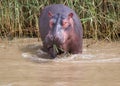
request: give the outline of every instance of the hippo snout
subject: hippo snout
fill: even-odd
[[[55,35],[51,35],[49,39],[55,44],[58,45],[64,44],[63,43],[62,39],[63,40],[60,36]]]
[[[62,37],[55,34],[50,34],[50,33],[46,36],[45,40],[46,44],[54,45],[52,44],[58,45],[62,45],[63,43],[63,38]]]

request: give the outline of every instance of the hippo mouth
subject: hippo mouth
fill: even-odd
[[[58,54],[62,53],[63,52],[64,52],[63,48],[60,46],[56,46],[58,45],[53,44],[53,48],[56,52]]]
[[[64,50],[59,46],[55,44],[53,44],[48,46],[47,47],[48,53],[49,53],[52,59],[56,57],[58,55],[64,52]]]
[[[59,46],[58,47],[64,43],[63,41],[59,40],[55,40],[54,42],[53,40],[53,45]]]

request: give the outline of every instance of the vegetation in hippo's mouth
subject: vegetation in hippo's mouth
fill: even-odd
[[[55,4],[59,3],[64,4],[75,10],[78,15],[81,19],[84,31],[84,38],[92,38],[96,40],[100,39],[115,40],[120,38],[120,0],[79,0],[0,0],[0,38],[5,38],[9,37],[11,39],[15,37],[27,37],[25,36],[32,37],[39,37],[38,20],[39,15],[40,13],[39,11],[43,9],[46,6],[51,4]]]
[[[60,59],[61,57],[62,56],[67,57],[71,55],[68,51],[66,51],[54,44],[53,43],[53,48],[56,52],[57,54],[60,55]],[[58,55],[58,59],[59,57]]]
[[[67,52],[65,51],[61,48],[55,44],[53,44],[53,49],[58,53],[63,52]]]
[[[59,48],[54,44],[53,43],[53,47],[56,52],[59,53],[59,49],[58,51]]]

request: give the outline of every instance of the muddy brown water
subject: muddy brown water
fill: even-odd
[[[96,42],[92,40],[84,40],[83,54],[81,55],[78,54],[74,55],[66,55],[66,54],[58,56],[57,58],[52,60],[48,59],[43,59],[49,57],[48,55],[41,50],[41,42],[38,42],[35,38],[33,39],[16,39],[12,41],[0,41],[0,86],[120,86],[120,41],[115,42],[111,42],[99,41]]]

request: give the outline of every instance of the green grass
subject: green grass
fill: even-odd
[[[0,38],[4,38],[23,37],[29,36],[30,37],[38,36],[38,19],[40,12],[41,9],[48,5],[52,4],[56,4],[61,3],[66,5],[73,9],[74,9],[81,19],[84,30],[84,38],[92,38],[96,40],[101,39],[111,40],[115,40],[120,38],[120,0],[0,0]]]

